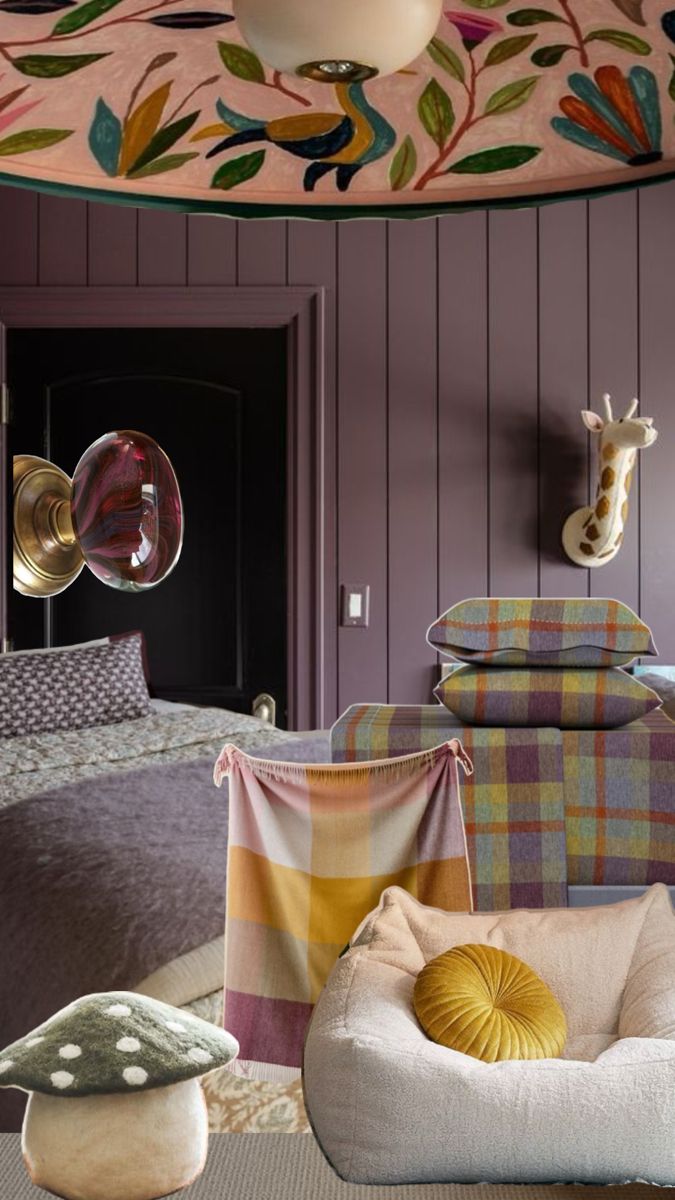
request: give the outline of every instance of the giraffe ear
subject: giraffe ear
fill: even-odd
[[[601,433],[604,428],[604,422],[602,418],[591,410],[582,410],[581,415],[584,424],[589,431],[595,433]]]

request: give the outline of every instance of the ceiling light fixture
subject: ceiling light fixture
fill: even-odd
[[[442,0],[332,0],[328,3],[315,0],[234,0],[234,12],[242,35],[250,47],[272,68],[286,74],[294,74],[320,83],[362,82],[370,78],[392,74],[408,65],[421,54],[436,32],[442,13]]]

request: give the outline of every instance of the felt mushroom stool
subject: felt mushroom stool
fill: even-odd
[[[109,992],[81,997],[0,1053],[0,1086],[13,1086],[30,1092],[22,1130],[22,1151],[33,1183],[67,1200],[154,1200],[187,1186],[200,1174],[206,1162],[208,1135],[206,1106],[198,1077],[230,1062],[238,1052],[238,1043],[229,1033],[184,1011],[135,993]]]

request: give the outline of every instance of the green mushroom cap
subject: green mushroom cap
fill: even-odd
[[[204,1074],[226,1064],[236,1057],[239,1047],[236,1039],[226,1031],[182,1010],[142,995],[128,992],[105,992],[82,997],[58,1012],[37,1028],[0,1052],[0,1087],[12,1087],[62,1097],[79,1097],[98,1094],[128,1093],[159,1088]]]

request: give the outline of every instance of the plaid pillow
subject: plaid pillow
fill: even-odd
[[[467,599],[455,605],[433,623],[427,634],[427,641],[440,652],[468,662],[490,663],[496,666],[553,666],[604,667],[625,665],[638,655],[652,655],[657,653],[650,630],[629,607],[616,600],[593,598],[494,598]]]
[[[133,633],[77,646],[11,653],[0,656],[0,739],[110,724],[146,715],[150,709],[150,699],[144,667],[144,641],[142,633]]]
[[[536,726],[577,729],[608,729],[627,725],[660,705],[659,695],[619,668],[579,669],[546,667],[541,669],[507,668],[493,669],[489,667],[468,665],[455,671],[438,685],[434,693],[443,705],[468,725],[531,727]]]

